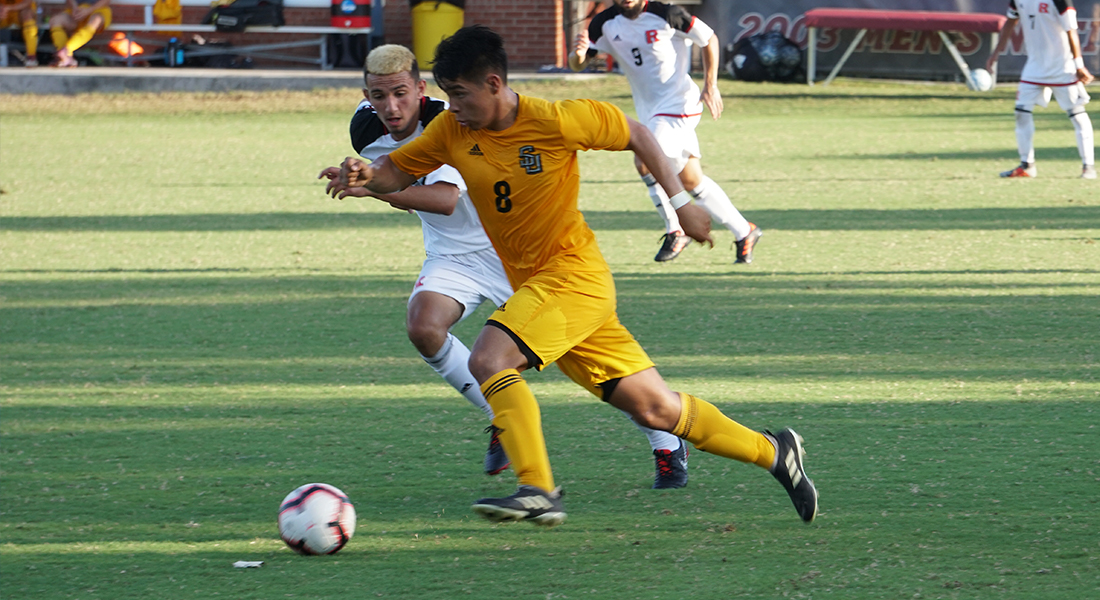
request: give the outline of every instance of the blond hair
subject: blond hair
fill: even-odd
[[[405,72],[409,72],[415,80],[419,80],[419,69],[415,55],[406,47],[394,44],[386,44],[373,49],[368,55],[365,62],[365,75],[374,75],[379,76]]]

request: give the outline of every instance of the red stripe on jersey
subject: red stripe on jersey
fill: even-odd
[[[702,112],[691,114],[679,114],[659,113],[653,115],[655,116],[661,117],[682,118],[688,118],[696,116],[699,116],[703,113]]]

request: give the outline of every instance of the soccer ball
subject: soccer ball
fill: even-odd
[[[978,69],[971,70],[971,75],[968,84],[969,89],[982,92],[988,91],[992,89],[994,84],[991,74],[986,70],[980,68]]]
[[[340,489],[324,483],[309,483],[294,490],[284,498],[279,509],[278,524],[281,537],[290,548],[301,554],[310,555],[333,554],[342,549],[355,532],[356,514],[354,507]]]

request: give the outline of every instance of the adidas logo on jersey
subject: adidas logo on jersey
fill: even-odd
[[[478,144],[476,144],[469,150],[468,154],[474,156],[483,156],[483,152],[480,149]]]

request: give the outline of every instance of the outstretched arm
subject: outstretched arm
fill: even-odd
[[[413,176],[400,170],[389,160],[388,155],[383,155],[370,164],[359,158],[351,157],[344,160],[339,170],[334,172],[335,167],[330,167],[322,171],[318,178],[328,177],[329,181],[325,191],[332,197],[342,199],[350,196],[361,197],[398,192],[413,184],[417,180]]]
[[[402,191],[391,193],[380,193],[371,192],[366,195],[385,202],[395,208],[403,210],[412,210],[447,215],[453,214],[460,196],[460,190],[456,185],[441,181],[434,184],[410,187]],[[326,178],[330,181],[339,178],[340,169],[336,167],[329,167],[322,171],[318,178]]]
[[[630,131],[630,141],[627,148],[633,151],[669,196],[670,202],[676,210],[677,216],[685,233],[700,243],[705,242],[713,246],[713,241],[710,235],[710,216],[701,208],[690,202],[691,196],[684,189],[682,183],[652,134],[645,126],[633,119],[627,118]]]

